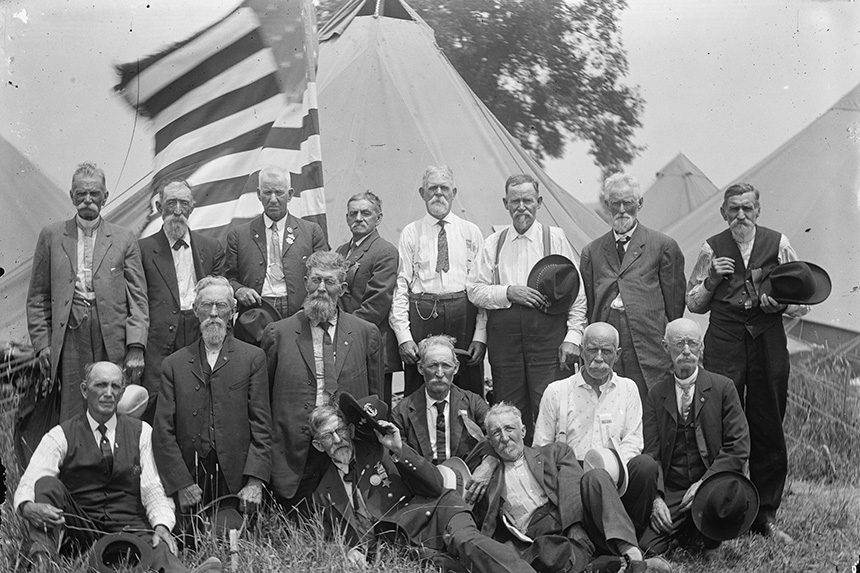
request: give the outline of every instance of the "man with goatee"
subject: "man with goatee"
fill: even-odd
[[[279,502],[285,507],[304,509],[321,476],[321,471],[329,457],[311,446],[312,436],[309,430],[310,413],[315,407],[332,403],[333,396],[345,391],[357,398],[379,393],[383,377],[380,333],[376,326],[358,317],[338,310],[337,300],[346,290],[347,261],[338,253],[321,251],[312,254],[307,260],[307,273],[304,279],[307,293],[302,310],[290,317],[269,325],[263,335],[261,346],[267,355],[274,435],[271,488]]]
[[[148,294],[150,322],[142,384],[149,392],[149,404],[142,418],[149,423],[153,421],[161,377],[161,365],[165,357],[197,340],[200,336],[199,322],[193,310],[194,288],[199,280],[211,275],[223,275],[225,262],[223,249],[219,241],[189,230],[189,218],[194,209],[195,203],[189,184],[181,179],[169,182],[161,188],[156,206],[163,220],[162,229],[156,233],[139,241]]]
[[[238,340],[227,333],[227,325],[235,309],[232,287],[224,277],[206,277],[196,284],[193,308],[200,325],[201,338],[165,359],[162,368],[162,380],[154,428],[155,459],[167,495],[176,495],[182,513],[220,498],[220,506],[231,506],[241,511],[253,511],[261,501],[262,483],[268,481],[271,468],[271,423],[265,354],[257,347]]]

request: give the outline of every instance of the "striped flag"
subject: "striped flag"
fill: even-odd
[[[161,228],[161,220],[154,208],[155,191],[167,180],[183,177],[191,185],[196,205],[189,222],[191,228],[223,239],[231,222],[244,222],[262,213],[262,206],[256,195],[257,175],[262,166],[273,165],[289,169],[295,194],[289,205],[290,213],[319,223],[325,231],[325,210],[316,89],[317,31],[312,0],[247,0],[226,17],[196,35],[143,60],[117,66],[121,82],[114,88],[140,115],[150,119],[155,131],[155,152],[150,202],[151,213],[141,236],[151,235]]]

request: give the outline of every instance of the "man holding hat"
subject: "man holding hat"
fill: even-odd
[[[776,526],[775,519],[782,498],[787,472],[787,451],[782,424],[785,414],[790,364],[782,315],[801,317],[809,311],[805,304],[786,304],[787,300],[777,300],[763,289],[763,280],[779,265],[798,260],[795,252],[783,234],[756,224],[760,212],[759,191],[749,183],[738,183],[727,188],[720,211],[728,226],[726,230],[705,240],[689,280],[686,304],[691,312],[702,314],[710,311],[709,326],[705,336],[704,365],[708,370],[728,377],[735,383],[741,402],[747,413],[751,441],[750,476],[760,495],[760,509],[752,530],[787,544],[794,541]]]
[[[510,176],[506,182],[503,202],[513,220],[511,225],[491,235],[485,242],[474,283],[468,290],[469,298],[476,306],[488,310],[488,335],[489,356],[496,399],[510,402],[521,409],[528,432],[526,436],[531,436],[543,391],[550,382],[563,377],[565,371],[572,370],[581,352],[581,339],[586,316],[586,296],[579,287],[581,283],[573,249],[561,229],[543,225],[535,219],[542,204],[538,181],[528,174]]]
[[[673,364],[673,371],[649,392],[644,415],[645,452],[659,463],[658,492],[653,504],[649,529],[639,538],[643,549],[656,553],[666,552],[673,538],[686,543],[697,537],[703,537],[706,560],[718,559],[720,541],[742,534],[749,526],[757,511],[757,494],[755,504],[734,506],[755,487],[744,484],[730,486],[731,499],[705,495],[700,490],[711,478],[721,474],[720,482],[746,480],[740,476],[750,452],[750,437],[746,419],[734,385],[730,379],[699,367],[698,362],[702,352],[702,336],[698,325],[689,319],[679,318],[667,325],[663,345]],[[714,525],[724,519],[727,529],[713,536],[699,527],[702,535],[697,535],[690,507],[709,499],[705,513]],[[728,537],[731,522],[738,526]],[[739,528],[744,521],[747,527]]]

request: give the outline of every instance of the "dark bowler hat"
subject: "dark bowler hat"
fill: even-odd
[[[769,295],[780,304],[804,304],[811,305],[820,303],[828,298],[832,287],[831,280],[827,272],[819,266],[809,262],[799,261],[792,261],[774,267],[764,279],[762,285],[762,292]]]
[[[378,424],[379,419],[388,421],[388,407],[376,394],[357,400],[347,392],[342,392],[339,397],[339,406],[347,422],[355,426],[355,437],[371,443],[378,443],[374,430],[378,431],[383,435],[387,430]]]
[[[546,256],[537,262],[530,272],[527,281],[527,286],[536,289],[548,299],[548,306],[540,308],[544,312],[551,315],[567,313],[571,304],[579,293],[580,285],[579,275],[573,263],[566,257],[554,254]]]
[[[235,338],[254,345],[260,346],[264,330],[268,324],[281,320],[281,316],[275,308],[265,300],[261,300],[261,305],[252,307],[240,306],[239,310],[239,314],[233,329]]]
[[[132,572],[147,572],[151,570],[153,559],[153,550],[150,542],[138,536],[125,532],[105,534],[94,545],[90,560],[90,567],[100,573],[115,573],[120,570]]]
[[[729,470],[713,474],[702,483],[695,495],[691,507],[692,518],[696,527],[705,537],[720,541],[736,538],[747,531],[757,515],[759,507],[759,495],[751,481],[741,474]]]

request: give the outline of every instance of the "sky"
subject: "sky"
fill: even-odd
[[[623,42],[628,54],[629,73],[624,83],[638,86],[645,101],[642,128],[636,131],[635,142],[647,148],[627,169],[648,188],[656,172],[681,151],[721,188],[798,132],[860,82],[860,2],[826,2],[757,0],[631,0],[620,22]],[[87,158],[105,168],[113,200],[150,171],[153,132],[111,90],[117,79],[112,66],[151,54],[202,29],[231,10],[237,0],[71,0],[35,1],[7,0],[0,4],[0,27],[2,31],[3,82],[0,91],[0,132],[65,191],[76,165]],[[577,198],[590,203],[598,199],[599,174],[583,144],[572,144],[564,159],[547,162],[548,173]]]

